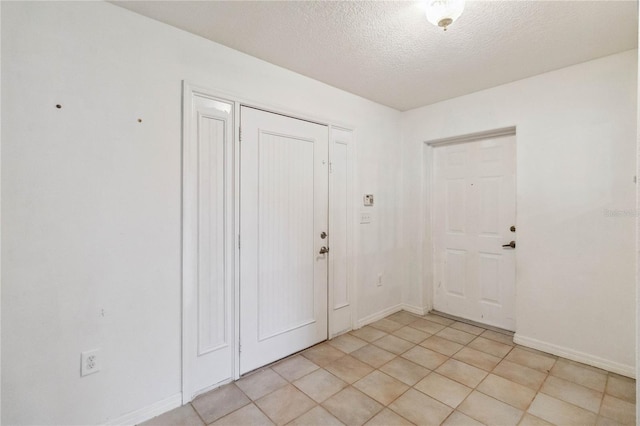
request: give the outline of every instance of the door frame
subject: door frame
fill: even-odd
[[[435,207],[433,201],[433,195],[435,187],[434,174],[435,159],[433,150],[439,147],[477,141],[504,136],[517,136],[517,129],[515,125],[506,127],[464,134],[456,136],[427,140],[423,142],[422,147],[423,164],[422,171],[422,192],[420,210],[420,246],[424,265],[429,265],[422,272],[422,278],[421,293],[423,305],[427,312],[433,310],[433,306],[435,287],[434,278],[436,263],[435,243],[433,237]],[[517,222],[517,156],[516,158],[516,224]],[[517,251],[514,259],[516,266],[516,278],[515,285],[517,291]]]
[[[349,207],[348,240],[347,254],[350,259],[354,258],[357,241],[356,234],[355,191],[358,186],[356,165],[354,160],[356,153],[356,127],[350,124],[299,111],[295,111],[285,106],[248,98],[240,94],[196,84],[183,79],[182,83],[181,176],[181,298],[181,389],[183,404],[190,402],[187,398],[185,390],[186,363],[185,348],[186,319],[185,284],[190,277],[185,265],[193,264],[192,251],[184,249],[188,241],[185,237],[186,232],[193,229],[193,225],[184,214],[185,203],[195,202],[186,196],[184,184],[186,170],[185,151],[189,135],[185,123],[185,118],[191,110],[189,103],[191,93],[196,92],[209,97],[221,99],[233,104],[233,134],[232,149],[225,155],[232,155],[231,163],[234,169],[230,172],[231,179],[230,188],[233,201],[227,224],[230,241],[234,248],[232,253],[228,253],[228,266],[233,282],[233,302],[231,308],[230,319],[233,323],[233,346],[232,377],[211,387],[212,389],[240,378],[239,356],[240,352],[240,249],[238,237],[240,232],[240,107],[244,106],[328,126],[329,132],[329,162],[333,161],[331,145],[333,128],[352,132],[350,163]],[[351,329],[357,328],[357,295],[355,284],[358,272],[355,262],[351,262],[349,273],[349,289],[351,297]],[[327,339],[331,338],[332,311],[328,297],[327,310],[328,318]],[[331,174],[329,174],[329,220],[331,216]],[[329,275],[327,291],[330,296],[333,290],[333,280]]]

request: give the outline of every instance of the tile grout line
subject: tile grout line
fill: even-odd
[[[245,375],[241,379],[249,377],[254,373],[258,374],[264,371],[270,370],[283,380],[286,384],[263,395],[255,401],[249,397],[240,387],[236,385],[236,381],[232,382],[249,400],[247,404],[213,421],[214,423],[246,407],[250,404],[255,406],[267,418],[273,421],[255,402],[289,385],[310,399],[313,403],[309,409],[291,419],[288,423],[295,421],[317,407],[327,411],[334,417],[332,412],[327,410],[323,404],[328,400],[345,389],[351,388],[379,404],[381,408],[366,419],[363,423],[370,421],[386,409],[403,419],[409,421],[406,417],[389,407],[404,396],[409,390],[413,390],[447,407],[452,410],[443,420],[443,424],[456,412],[467,415],[457,409],[476,391],[483,395],[512,408],[519,410],[519,408],[485,393],[478,389],[487,379],[491,375],[493,375],[535,391],[534,395],[520,416],[518,422],[522,422],[531,406],[539,394],[545,394],[541,390],[553,374],[551,372],[559,360],[565,358],[553,356],[553,363],[549,369],[542,370],[510,360],[508,361],[520,367],[528,368],[545,373],[544,379],[535,389],[495,373],[495,371],[515,349],[523,350],[534,355],[538,355],[538,351],[529,351],[517,344],[508,344],[503,341],[484,335],[488,330],[512,339],[512,335],[506,334],[484,326],[469,323],[463,319],[454,319],[439,315],[435,311],[424,316],[417,316],[408,312],[402,322],[396,321],[392,318],[396,313],[382,319],[392,322],[387,324],[385,329],[378,328],[371,324],[367,324],[373,329],[384,334],[376,339],[370,341],[352,334],[355,330],[345,332],[342,336],[348,335],[365,343],[357,349],[347,352],[331,344],[329,340],[324,341],[319,344],[324,344],[341,353],[339,357],[330,361],[323,366],[318,365],[311,359],[306,357],[303,353],[317,345],[310,347],[269,364]],[[485,376],[472,388],[457,380],[444,375],[443,377],[454,382],[471,389],[470,393],[454,408],[414,387],[419,383],[434,373],[440,375],[436,370],[451,360],[454,360],[470,367],[486,372]],[[354,385],[375,372],[379,373],[408,387],[386,405],[382,403]],[[346,386],[326,397],[322,402],[318,402],[304,391],[293,383],[319,371],[320,369],[346,384]],[[325,368],[348,355],[371,368],[370,372],[350,383]],[[426,375],[411,385],[380,369],[397,360],[402,360],[423,368],[427,371]],[[299,356],[319,367],[290,381],[272,368],[277,365],[296,356]],[[453,357],[466,348],[500,359],[489,371]],[[430,369],[402,356],[415,348],[421,348],[446,357],[446,360],[439,364],[434,369]],[[391,359],[376,367],[351,354],[368,345],[392,355]],[[450,355],[446,354],[422,345],[426,341],[434,336],[460,346]],[[511,348],[502,356],[495,355],[499,351],[499,347],[495,347],[494,353],[469,346],[480,337],[497,344],[508,346]],[[605,387],[601,394],[600,403],[596,413],[576,405],[563,399],[558,400],[569,405],[596,415],[596,419],[601,418],[610,419],[601,414],[605,396],[608,395],[607,388],[613,373],[606,370],[602,370],[606,375]],[[375,343],[390,336],[411,344],[408,348],[398,353],[390,351]],[[406,326],[427,336],[420,342],[416,342],[395,334]],[[448,329],[474,337],[466,343],[459,341],[451,340],[451,336],[444,337],[438,334]],[[435,327],[443,327],[435,333],[431,333],[411,325],[422,319]],[[455,327],[456,323],[466,324],[482,330],[478,334]],[[453,322],[447,325],[429,319],[427,315],[437,316]],[[201,421],[205,424],[204,420],[191,401],[189,404]],[[589,387],[584,386],[569,379],[563,379],[574,385],[587,389],[596,390]],[[585,368],[589,365],[582,366],[582,363],[575,363],[576,367]],[[407,319],[415,319],[405,325]],[[400,327],[394,329],[392,323]],[[619,400],[632,404],[625,399]],[[542,357],[547,354],[541,351]],[[475,417],[469,416],[478,421]],[[463,335],[459,335],[461,340]]]
[[[474,391],[476,391],[491,398],[496,399],[494,400],[505,403],[504,402],[497,399],[478,390],[478,388],[483,381],[493,372],[499,363],[493,367],[493,369],[474,387],[470,389],[473,389],[469,393],[457,406],[454,410],[454,412],[457,411],[483,424],[484,424],[482,421],[476,418],[461,411],[458,411],[458,408],[468,399],[470,395],[472,395]],[[502,357],[500,362],[502,362],[514,348],[513,346],[506,354]],[[463,384],[462,383],[455,380],[455,379],[450,378],[448,379],[453,380],[458,383]],[[521,420],[524,415],[524,411],[520,418],[518,424]],[[459,349],[456,353],[457,353],[461,350],[465,347],[467,347],[466,344],[463,348]],[[449,358],[452,359],[453,355]],[[464,363],[468,366],[469,364]],[[508,404],[506,404],[510,406],[512,405]],[[465,386],[467,385],[462,384]],[[458,361],[461,362],[463,361]]]
[[[457,360],[454,356],[465,348],[479,337],[486,331],[490,329],[482,328],[484,327],[477,327],[479,328],[483,329],[483,331],[482,332],[478,334],[470,333],[468,331],[457,329],[459,328],[452,327],[455,323],[445,326],[445,327],[436,333],[431,336],[436,335],[441,332],[447,329],[448,328],[470,334],[473,334],[474,336],[473,340],[470,341],[465,344],[455,352],[451,355],[448,355],[444,354],[442,355],[448,356],[447,361],[444,361],[441,365],[445,363],[451,359],[453,359],[464,364],[469,365],[463,361]],[[517,347],[515,346],[511,346],[511,348],[504,356],[500,357],[496,357],[496,358],[500,358],[500,362],[497,364],[490,370],[489,371],[485,370],[483,371],[487,371],[487,376],[485,376],[481,382],[473,388],[472,387],[472,392],[471,391],[459,405],[458,403],[458,407],[464,403],[464,402],[468,397],[474,391],[476,391],[499,402],[503,403],[513,408],[518,409],[517,407],[513,407],[512,405],[499,400],[498,399],[486,394],[480,390],[478,388],[480,384],[485,381],[489,374],[492,374],[495,369],[499,363],[506,359],[506,357]],[[543,384],[541,384],[536,391],[534,398],[532,400],[524,410],[519,410],[523,412],[522,413],[519,419],[520,422],[524,416],[528,411],[527,411],[535,398],[540,391],[541,387],[542,389]],[[400,356],[408,351],[412,349],[416,346],[421,346],[422,341],[421,343],[414,344],[414,346],[413,347],[408,349],[400,354],[397,354],[397,357]],[[543,382],[543,383],[548,379],[550,370],[546,372],[546,376],[544,381]],[[452,411],[447,418],[454,412],[457,410],[457,406],[456,408],[451,407]],[[478,351],[492,356],[496,356],[482,350]],[[466,386],[466,385],[454,379],[448,378],[447,376],[447,378],[463,385]],[[439,374],[434,370],[430,370],[430,371],[429,375],[433,373]],[[418,391],[420,391],[414,388],[415,385],[409,388],[410,389],[414,389]],[[398,330],[387,333],[393,335],[393,333]],[[450,341],[452,341],[441,336],[438,337],[442,338]],[[374,342],[381,339],[382,338],[378,339],[370,343],[375,344]],[[411,323],[404,325],[407,326],[411,326]],[[455,343],[461,344],[461,342],[455,342],[454,340],[454,344]],[[557,360],[558,359],[554,359],[554,365]],[[477,328],[474,324],[469,324],[471,325]],[[504,343],[497,341],[497,343],[499,343],[504,344]],[[470,366],[472,367],[479,368],[472,365]],[[403,394],[407,392],[408,390],[407,388],[407,391],[403,392]],[[430,322],[433,322],[426,319],[424,319]],[[521,365],[522,364],[516,363],[517,365]],[[488,339],[494,341],[496,340]],[[434,324],[438,324],[440,323],[436,323]],[[510,379],[506,379],[504,380],[508,380]],[[458,321],[461,322],[463,321]],[[444,324],[439,324],[442,325]],[[423,330],[418,330],[421,331]],[[395,336],[398,337],[400,336]],[[412,343],[414,342],[409,342]],[[380,348],[383,349],[385,348]],[[430,348],[425,348],[428,349]],[[523,366],[526,367],[528,366]],[[502,376],[497,376],[500,377]],[[536,389],[531,389],[534,390]]]
[[[610,376],[610,374],[607,374],[607,378],[605,382],[605,386],[603,390],[602,395],[600,402],[600,404],[598,410],[598,416],[602,416],[600,415],[604,402],[604,397],[605,397],[608,384]]]
[[[196,414],[200,419],[202,422],[202,424],[207,425],[207,424],[198,411],[195,407],[196,406],[193,406],[192,402],[189,402],[189,404]]]
[[[404,383],[409,387],[383,408],[380,412],[384,410],[385,408],[389,410],[402,418],[412,423],[412,422],[401,414],[397,412],[390,407],[393,403],[399,399],[404,395],[410,390],[413,390],[421,394],[433,399],[438,402],[450,408],[451,408],[451,412],[443,420],[443,422],[455,412],[456,408],[449,406],[441,401],[438,400],[430,396],[425,394],[420,390],[415,388],[415,385],[425,378],[423,379],[417,381],[414,385],[410,386]],[[398,358],[401,358],[409,362],[416,363],[406,358],[402,357],[402,353],[403,354],[411,350],[416,347],[421,347],[425,349],[431,350],[420,345],[424,342],[424,341],[433,336],[437,334],[433,334],[427,333],[422,330],[417,329],[411,326],[412,322],[403,326],[407,326],[424,333],[428,335],[422,342],[416,343],[403,339],[408,342],[413,344],[413,346],[402,352],[388,362],[380,366],[380,368]],[[429,372],[425,377],[427,377],[432,374],[437,374],[434,369],[427,369],[424,365],[416,364],[428,370]],[[392,335],[401,339],[403,337],[393,335],[394,332],[400,330],[398,329],[393,332],[387,334]],[[453,355],[440,354],[448,357],[447,360],[451,359]],[[457,350],[454,354],[466,347],[464,344],[460,349]],[[375,344],[374,342],[381,339],[385,337],[385,335],[379,339],[374,340],[371,344]],[[438,332],[450,327],[451,326],[444,326],[444,328]],[[431,323],[433,321],[425,320]],[[433,322],[435,324],[444,325],[437,323]],[[432,352],[440,353],[436,351]],[[441,365],[447,361],[444,361]],[[395,381],[397,379],[394,377]],[[379,372],[379,368],[377,369]],[[384,372],[381,373],[385,374]],[[420,319],[422,318],[417,318]],[[447,340],[449,339],[444,339]],[[458,342],[453,342],[456,343]],[[385,348],[380,348],[383,349]],[[368,421],[371,419],[367,420]]]
[[[604,398],[607,394],[606,392],[606,388],[611,372],[607,372],[607,379],[605,383],[605,387],[602,392],[598,392],[598,391],[592,388],[582,385],[571,380],[567,379],[551,374],[551,368],[548,374],[543,383],[540,387],[536,394],[536,395],[541,394],[545,395],[577,408],[596,415],[596,418],[601,417],[608,419],[611,418],[601,414],[601,411]],[[600,402],[599,407],[597,413],[560,398],[543,392],[542,389],[549,378],[550,377],[555,377],[562,380],[566,381],[572,384],[588,390],[594,391],[603,394],[600,398]],[[563,359],[560,356],[556,361],[556,364],[559,359]]]
[[[218,419],[211,423],[211,424],[238,411],[243,408],[250,404],[255,406],[263,415],[271,421],[273,420],[258,406],[252,398],[243,391],[240,387],[236,385],[241,392],[248,398],[250,402],[242,407],[239,408]],[[266,396],[275,391],[275,390],[271,392],[263,396]],[[276,374],[278,373],[274,371]],[[235,383],[235,381],[231,383]],[[267,369],[263,370],[264,371]]]
[[[404,419],[413,424],[416,424],[407,419],[406,417],[392,409],[390,406],[404,395],[410,390],[414,390],[419,391],[412,386],[409,386],[402,394],[395,398],[395,399],[384,407],[388,409],[392,412]]]
[[[452,412],[449,416],[454,412],[459,410],[458,409],[468,398],[474,391],[476,391],[486,396],[515,409],[522,411],[522,413],[519,418],[519,423],[523,419],[525,415],[529,411],[527,411],[533,401],[539,392],[542,385],[539,386],[532,400],[526,408],[522,410],[519,409],[510,404],[500,400],[494,397],[483,392],[478,388],[486,379],[491,373],[492,375],[494,371],[501,362],[506,359],[506,358],[517,346],[511,346],[511,348],[504,356],[495,358],[500,358],[500,360],[491,370],[487,371],[487,375],[483,378],[481,382],[479,382],[465,398],[454,408]],[[459,362],[469,365],[463,361],[457,360],[454,356],[465,348],[483,334],[483,332],[475,336],[473,340],[469,342],[449,357],[449,359],[454,359]],[[454,379],[447,377],[449,379],[466,386],[466,385]],[[478,350],[481,352],[489,355],[496,356],[484,351]],[[499,377],[510,381],[512,381],[501,376],[495,375]],[[495,341],[498,343],[504,344],[505,343]],[[518,366],[522,364],[516,363]],[[472,367],[479,368],[472,365]],[[547,371],[547,378],[549,374]],[[480,370],[484,370],[481,367]],[[479,420],[475,418],[473,420]],[[438,373],[434,370],[433,372]],[[464,331],[463,329],[459,331]],[[459,411],[460,413],[465,414],[463,413]],[[555,359],[554,362],[555,365]],[[483,327],[478,327],[481,328]],[[491,340],[494,341],[496,340]],[[506,345],[509,346],[511,345]]]
[[[430,370],[430,372],[425,378],[432,374],[436,374],[440,375],[436,370],[442,365],[448,361],[452,359],[467,365],[470,365],[468,364],[454,358],[454,355],[458,353],[468,346],[472,342],[474,341],[488,329],[482,329],[485,330],[478,334],[469,333],[463,330],[455,329],[457,328],[452,327],[455,323],[449,325],[444,327],[442,330],[438,331],[438,333],[448,328],[452,328],[453,330],[457,330],[466,333],[475,335],[473,339],[465,344],[458,342],[452,341],[443,337],[439,336],[442,339],[461,345],[462,346],[451,355],[443,354],[441,355],[448,356],[447,360],[442,363],[436,367],[436,369]],[[488,397],[494,398],[489,395],[484,394],[484,393],[477,389],[478,387],[495,368],[495,366],[491,371],[483,370],[487,372],[487,376],[484,377],[482,381],[478,383],[475,387],[471,388],[471,392],[455,407],[452,407],[441,401],[430,396],[415,388],[415,385],[421,381],[419,381],[404,392],[403,394],[409,391],[409,389],[413,389],[418,392],[425,395],[430,398],[434,399],[434,400],[439,402],[448,407],[452,410],[445,418],[442,423],[444,423],[454,412],[458,411],[457,408],[464,403],[469,396],[474,392],[472,391],[477,391]],[[462,385],[469,388],[467,385],[447,376],[441,376],[446,378]],[[513,346],[504,356],[500,358],[500,362],[513,350]],[[424,341],[417,344],[413,347],[420,346]],[[437,333],[429,336],[426,340],[430,337],[437,335]],[[438,350],[433,352],[441,354]],[[524,415],[524,411],[520,418],[521,419]],[[488,354],[483,351],[478,351],[486,354]],[[500,401],[496,399],[498,401],[503,403],[505,402]],[[470,366],[472,367],[479,368],[474,366]],[[495,356],[491,354],[487,355]],[[504,404],[511,406],[510,404]],[[401,397],[399,396],[396,400]],[[482,328],[481,326],[477,328]],[[500,341],[496,343],[501,343]],[[424,349],[429,349],[428,347]],[[474,420],[479,420],[474,418]],[[407,352],[408,350],[404,352],[403,353]],[[395,413],[399,415],[399,413]]]
[[[261,367],[248,373],[238,380],[250,377],[255,374],[255,375],[265,371],[270,370],[285,381],[286,385],[282,386],[267,393],[254,400],[236,384],[237,381],[231,382],[249,399],[249,403],[215,420],[211,423],[209,425],[240,410],[248,405],[253,405],[271,421],[276,425],[275,419],[273,419],[265,412],[262,409],[256,402],[261,399],[266,397],[282,389],[288,385],[292,385],[299,390],[294,384],[281,375],[275,370],[272,367],[278,363],[286,360],[299,354],[304,351],[299,352],[272,363],[267,366]],[[319,405],[313,398],[309,398],[316,404],[308,410],[291,420],[290,422],[305,414],[312,409]],[[305,375],[299,378],[306,377],[306,376],[318,370],[317,369]],[[302,392],[308,396],[303,390]],[[318,366],[319,368],[323,368]]]
[[[554,362],[552,366],[546,374],[545,378],[538,387],[534,396],[527,406],[520,421],[524,418],[525,414],[529,413],[531,415],[535,417],[539,417],[528,412],[528,411],[533,403],[537,397],[541,392],[541,390],[546,382],[550,376],[551,369],[556,365],[557,359]],[[542,419],[546,421],[548,420]]]

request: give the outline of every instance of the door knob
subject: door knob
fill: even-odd
[[[329,248],[328,248],[324,246],[320,248],[319,254],[324,254],[329,252]]]
[[[320,235],[321,239],[325,239],[326,238],[328,234],[327,233],[323,231]]]
[[[502,245],[503,248],[505,248],[509,247],[515,249],[516,247],[516,242],[514,241],[512,241],[508,244]]]

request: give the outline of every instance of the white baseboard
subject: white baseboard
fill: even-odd
[[[402,309],[408,312],[418,315],[422,316],[426,315],[429,311],[426,307],[420,307],[412,305],[406,304],[402,304]]]
[[[514,336],[514,342],[520,345],[528,347],[559,356],[578,362],[589,365],[632,378],[636,378],[635,366],[631,366],[622,364],[585,353],[556,345],[520,335],[517,332]]]
[[[364,326],[384,318],[387,316],[402,310],[404,305],[399,304],[394,306],[390,307],[378,312],[367,316],[357,321],[357,328],[360,328]]]
[[[182,393],[178,393],[143,408],[134,411],[112,420],[107,421],[106,425],[136,425],[178,407],[182,406]]]

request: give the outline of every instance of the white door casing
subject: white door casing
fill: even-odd
[[[516,233],[509,228],[516,225],[515,134],[462,143],[452,143],[433,147],[433,212],[432,233],[434,241],[434,308],[439,311],[509,330],[515,330],[515,249],[501,247],[516,239]]]
[[[233,322],[234,246],[233,201],[233,153],[234,103],[208,94],[206,90],[200,89],[185,83],[183,89],[183,291],[183,403],[189,402],[197,395],[234,378],[235,340]]]
[[[321,125],[248,107],[241,106],[240,176],[240,374],[247,372],[327,339],[327,288],[328,254],[318,254],[322,246],[329,246],[328,239],[321,239],[321,232],[328,232],[328,126]]]

